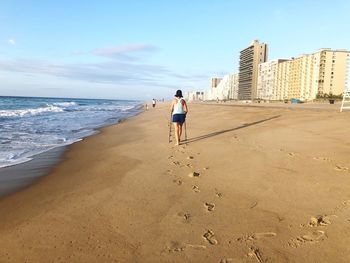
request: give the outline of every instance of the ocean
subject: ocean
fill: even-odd
[[[17,164],[29,161],[36,155],[55,148],[71,144],[95,133],[96,129],[111,124],[116,123],[121,120],[132,116],[138,113],[142,110],[140,101],[115,100],[89,99],[51,98],[25,97],[4,97],[0,96],[0,168]]]

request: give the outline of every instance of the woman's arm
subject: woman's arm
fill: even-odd
[[[188,109],[187,104],[185,100],[183,100],[183,103],[185,104],[183,104],[185,112],[188,113]]]
[[[170,111],[171,109],[171,114],[173,112],[174,108],[174,99],[171,104]]]

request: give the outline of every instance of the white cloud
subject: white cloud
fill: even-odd
[[[205,86],[210,76],[207,72],[201,74],[181,71],[181,72],[174,71],[163,65],[145,63],[140,52],[153,52],[157,50],[153,45],[136,44],[134,45],[127,45],[96,49],[85,54],[89,54],[108,57],[107,61],[90,63],[82,62],[72,63],[47,60],[25,59],[13,59],[5,60],[0,58],[0,72],[24,73],[30,75],[37,75],[48,76],[93,83],[113,85],[127,87],[131,90],[139,88],[146,89],[160,87],[167,88],[178,89],[179,85],[183,86],[184,82],[188,83],[195,83],[199,86]],[[83,52],[75,52],[78,53],[84,54]],[[131,58],[130,53],[133,55]]]
[[[8,43],[12,45],[16,45],[16,41],[15,40],[11,38],[12,39],[8,39]]]
[[[188,83],[201,81],[203,80],[207,81],[209,76],[196,75],[189,73],[180,73],[174,72],[161,65],[156,65],[139,63],[121,62],[113,60],[107,62],[91,63],[77,63],[73,64],[69,63],[59,63],[48,61],[18,59],[12,60],[0,60],[0,71],[15,72],[20,72],[30,74],[41,74],[49,76],[53,76],[62,78],[80,80],[88,82],[106,84],[114,84],[134,86],[155,87],[169,87],[167,88],[177,87],[179,83],[183,84],[184,80]]]
[[[103,56],[111,58],[115,57],[124,56],[127,54],[138,52],[151,52],[156,50],[156,47],[146,44],[130,44],[128,45],[122,45],[99,48],[92,51],[93,55]]]

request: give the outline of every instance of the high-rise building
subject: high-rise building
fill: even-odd
[[[345,50],[321,49],[312,54],[305,54],[291,60],[280,63],[278,69],[278,79],[276,89],[283,98],[286,99],[296,98],[304,100],[313,100],[319,95],[329,94],[338,95],[342,94],[347,84],[347,67],[350,57],[350,53]]]
[[[222,78],[216,77],[212,77],[211,80],[211,88],[216,88],[219,84],[221,82]]]
[[[265,100],[281,100],[280,91],[278,88],[279,74],[279,66],[282,62],[287,61],[284,59],[276,59],[278,60],[274,60],[262,63],[258,65],[258,69],[257,92],[257,98]]]
[[[284,81],[289,81],[288,86],[287,98],[297,98],[303,100],[309,100],[315,98],[317,93],[317,83],[315,78],[318,78],[317,74],[313,68],[317,69],[317,63],[315,63],[315,58],[314,54],[306,54],[289,61],[290,65],[289,70],[289,78]]]
[[[239,77],[238,73],[234,73],[236,74],[230,74],[229,77],[229,81],[230,85],[229,92],[229,99],[237,100],[238,98],[238,91]]]
[[[254,40],[250,45],[250,46],[240,51],[239,75],[238,94],[238,99],[243,100],[252,100],[257,98],[257,84],[258,66],[259,64],[267,61],[268,55],[268,49],[267,44],[261,43],[257,40]]]
[[[204,92],[202,91],[190,91],[186,93],[185,99],[189,101],[202,101],[204,98]]]
[[[291,66],[290,60],[286,60],[279,63],[278,62],[278,67],[277,80],[275,90],[275,100],[283,100],[288,99],[289,80],[290,74],[290,64]]]
[[[345,85],[346,87],[344,91],[350,91],[350,68],[349,70],[350,66],[350,55],[348,55],[349,59],[348,57],[347,68],[346,72],[347,71],[346,83]]]
[[[318,94],[329,94],[338,95],[342,94],[347,85],[348,69],[350,58],[350,52],[346,50],[342,49],[338,50],[325,49],[321,49],[315,53],[319,58],[319,67],[318,90]]]
[[[305,54],[290,60],[276,60],[259,64],[258,71],[257,98],[271,100],[281,100],[295,98],[307,101],[316,99],[317,95],[331,94],[336,95],[342,94],[347,85],[348,73],[348,65],[350,58],[350,53],[345,50],[320,49],[316,52],[311,54]]]
[[[215,100],[219,99],[220,100],[237,99],[238,89],[238,75],[237,73],[235,74],[228,74],[226,75],[222,78],[212,78],[211,81],[212,84],[210,88],[206,91],[204,96],[205,100]],[[220,79],[220,81],[217,85],[213,85],[213,79]]]

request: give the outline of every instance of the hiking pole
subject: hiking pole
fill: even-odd
[[[171,121],[172,113],[170,113],[169,128],[169,136],[168,141],[170,144],[171,140],[171,125],[172,127],[171,123],[172,125]]]

